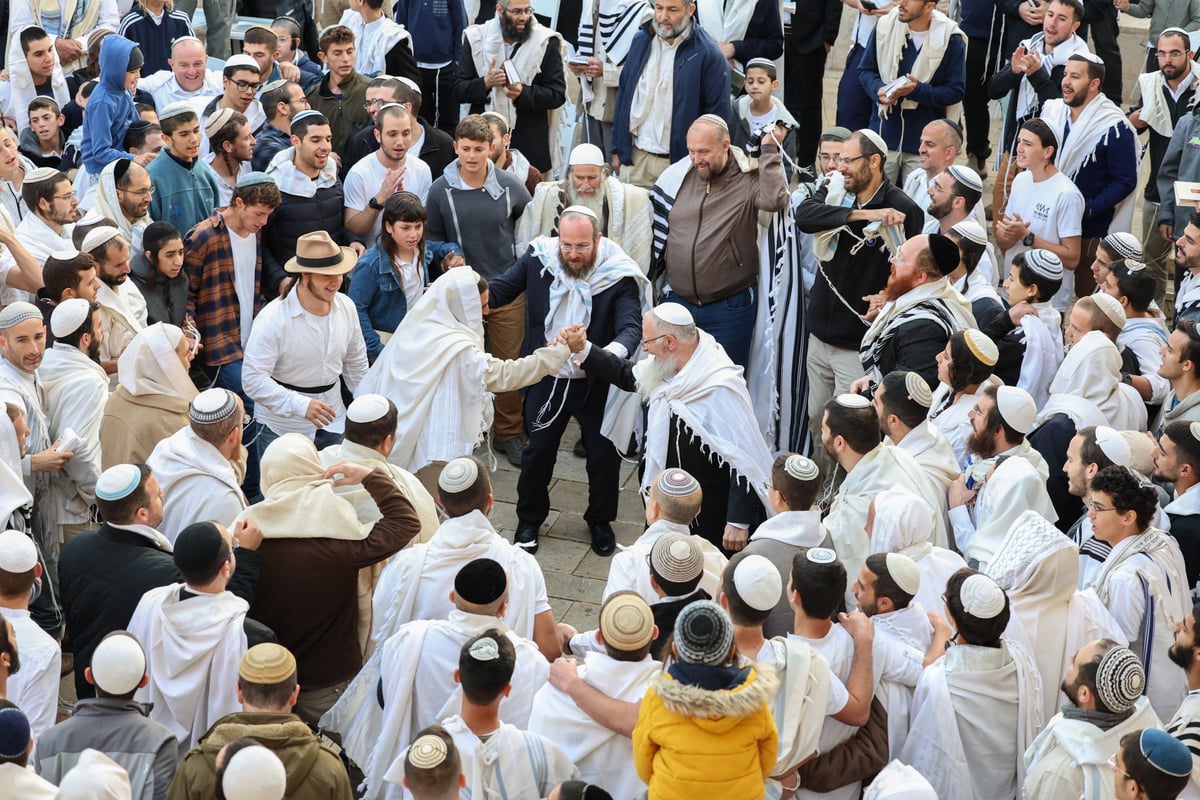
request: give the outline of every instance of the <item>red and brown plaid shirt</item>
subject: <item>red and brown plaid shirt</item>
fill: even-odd
[[[204,365],[214,367],[237,361],[243,358],[240,327],[241,311],[235,287],[235,272],[232,244],[227,224],[219,211],[215,211],[212,215],[188,231],[185,237],[185,269],[189,283],[188,310],[201,334],[204,346],[200,354]],[[258,314],[262,306],[261,283],[261,234],[259,234],[254,273],[254,315]]]

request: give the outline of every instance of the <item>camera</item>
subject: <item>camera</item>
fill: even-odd
[[[777,127],[782,127],[784,130],[783,135],[776,134],[781,144],[786,134],[793,126],[782,120],[778,120],[770,125],[760,127],[753,129],[749,138],[743,149],[747,156],[755,158],[759,157],[761,147],[760,145],[762,137],[769,131],[773,130]]]

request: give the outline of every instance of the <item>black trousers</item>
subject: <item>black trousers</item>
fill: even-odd
[[[454,99],[452,85],[455,65],[453,62],[444,67],[435,69],[420,68],[422,102],[419,117],[429,124],[446,132],[452,136],[459,120],[460,106]]]
[[[966,91],[963,101],[963,113],[967,139],[965,149],[968,155],[986,158],[992,154],[989,138],[990,118],[987,85],[991,76],[988,72],[995,73],[999,48],[999,36],[992,40],[989,54],[989,38],[972,37],[968,39],[966,57]]]
[[[828,55],[823,46],[813,51],[804,53],[789,49],[785,50],[785,105],[798,122],[797,148],[796,161],[800,167],[810,167],[815,163],[823,126],[822,107],[824,72]]]
[[[524,404],[529,443],[524,451],[518,484],[517,515],[519,524],[540,526],[545,520],[550,509],[548,488],[552,478],[562,437],[571,416],[578,420],[587,454],[588,503],[583,515],[586,522],[612,522],[616,517],[619,486],[620,457],[612,443],[600,433],[609,386],[606,382],[583,379],[566,380],[549,377],[527,389]]]
[[[1077,33],[1081,38],[1086,39],[1090,29],[1094,52],[1104,61],[1105,77],[1101,89],[1114,103],[1120,105],[1123,91],[1122,60],[1118,39],[1119,33],[1117,11],[1114,5],[1105,4],[1102,16],[1097,20],[1081,25]]]

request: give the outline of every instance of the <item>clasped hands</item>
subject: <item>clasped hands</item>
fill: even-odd
[[[556,343],[561,343],[567,345],[571,352],[576,354],[582,351],[587,343],[586,328],[581,324],[576,324],[561,328],[556,338],[547,345],[552,345]]]

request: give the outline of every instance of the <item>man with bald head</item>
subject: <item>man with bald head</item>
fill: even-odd
[[[528,355],[569,326],[578,326],[573,349],[596,345],[625,358],[634,353],[639,343],[639,319],[650,304],[650,287],[640,267],[614,242],[601,234],[599,217],[586,207],[572,205],[560,216],[558,237],[538,237],[512,267],[489,283],[489,306],[498,309],[525,293],[526,329],[521,355]],[[525,414],[530,440],[523,454],[518,488],[516,544],[536,553],[538,530],[549,512],[548,490],[562,434],[571,416],[579,421],[587,456],[589,498],[584,517],[591,535],[593,549],[601,556],[610,555],[616,547],[611,525],[616,513],[620,458],[617,449],[600,433],[609,389],[608,382],[585,373],[569,360],[560,371],[527,389]]]
[[[903,190],[926,214],[925,218],[926,222],[932,219],[927,210],[930,204],[929,190],[935,177],[943,170],[954,163],[961,151],[963,140],[961,130],[956,123],[940,118],[929,123],[921,131],[918,149],[919,169],[912,170],[904,181]]]
[[[212,97],[223,93],[222,72],[206,68],[208,57],[200,40],[192,36],[185,36],[174,40],[168,62],[170,69],[158,71],[139,79],[139,88],[150,93],[158,109],[164,109],[171,104],[200,97]]]
[[[659,177],[654,195],[655,218],[664,221],[665,239],[656,233],[654,260],[665,272],[664,302],[676,303],[688,309],[698,326],[713,336],[737,365],[747,368],[759,297],[758,212],[780,212],[788,202],[788,191],[776,137],[768,131],[761,139],[761,154],[756,164],[730,148],[730,133],[724,119],[708,114],[694,121],[686,134],[689,159],[676,162]],[[785,131],[778,130],[778,140],[783,140]]]

